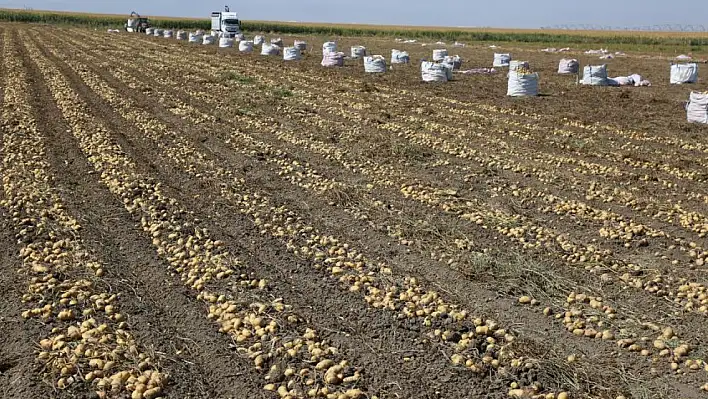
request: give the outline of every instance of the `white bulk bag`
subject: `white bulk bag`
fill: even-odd
[[[282,38],[276,38],[270,40],[271,45],[274,45],[279,47],[283,47],[283,42]]]
[[[321,65],[325,67],[333,67],[337,66],[340,67],[344,65],[344,53],[340,52],[324,52],[322,61]]]
[[[670,83],[673,84],[696,83],[698,79],[698,67],[696,63],[688,63],[686,64],[672,64],[671,66]]]
[[[537,73],[525,73],[514,71],[510,71],[508,74],[508,87],[507,96],[517,97],[524,96],[538,96],[538,79],[539,77]]]
[[[447,49],[434,49],[433,51],[433,55],[432,57],[433,61],[443,61],[444,59],[448,54],[448,53]]]
[[[575,59],[561,59],[559,63],[558,74],[577,74],[579,70],[579,62]]]
[[[604,64],[597,66],[585,66],[583,72],[583,78],[581,83],[585,85],[602,86],[607,86],[609,83],[607,72],[607,66]]]
[[[391,64],[402,64],[409,63],[410,61],[410,57],[408,53],[404,51],[401,51],[396,49],[392,49],[391,62]]]
[[[222,48],[232,48],[234,44],[234,40],[233,38],[229,38],[223,37],[219,39],[219,47]]]
[[[295,40],[294,43],[294,47],[301,51],[302,52],[306,51],[307,47],[307,43],[305,41],[299,40]]]
[[[249,41],[244,40],[239,42],[239,51],[242,52],[249,53],[253,51],[253,47],[254,43],[251,41]]]
[[[254,38],[253,43],[254,41],[254,45],[260,45],[264,43],[265,39],[262,35],[256,35]]]
[[[519,70],[524,69],[528,70],[530,67],[528,62],[524,61],[512,60],[509,64],[509,70],[511,71],[515,71]]]
[[[216,37],[216,36],[209,35],[205,35],[204,37],[203,35],[202,44],[205,45],[211,45],[215,43],[217,38]]]
[[[280,52],[281,48],[278,46],[273,44],[263,43],[261,50],[261,55],[270,56],[275,56],[280,54]]]
[[[188,38],[188,33],[185,31],[181,31],[181,30],[176,33],[176,39],[179,40],[187,40]]]
[[[456,56],[448,56],[444,57],[443,61],[441,61],[451,69],[454,70],[458,70],[461,68],[462,60],[460,56],[458,55],[454,55]]]
[[[283,59],[286,61],[291,61],[300,60],[301,58],[301,54],[300,49],[299,49],[295,47],[285,47],[283,50]]]
[[[323,54],[325,54],[331,52],[336,52],[337,50],[337,46],[336,42],[325,42],[322,47],[323,49]]]
[[[164,30],[163,35],[164,38],[172,38],[173,36],[173,31],[171,30]]]
[[[353,58],[357,59],[366,56],[366,48],[362,46],[352,46],[351,49],[351,58]]]
[[[194,33],[190,33],[188,38],[188,42],[191,43],[200,43],[202,40],[202,35]]]
[[[493,67],[506,67],[510,66],[511,58],[510,54],[502,53],[494,53]]]
[[[163,36],[164,32],[164,30],[159,28],[156,28],[153,32],[153,33],[155,37],[159,37]]]
[[[623,86],[634,85],[634,82],[632,78],[627,76],[619,76],[621,77],[608,78],[608,86]]]
[[[372,56],[368,56],[364,57],[364,69],[366,73],[382,73],[386,71],[386,65],[385,58],[380,55],[376,55]]]
[[[146,28],[145,33],[147,35],[152,35],[150,36],[154,35],[154,30],[156,29],[152,28]]]
[[[234,36],[235,41],[239,42],[243,40],[245,40],[245,35],[241,33],[238,34]]]
[[[708,93],[704,92],[698,92],[692,91],[689,98],[689,101],[686,108],[687,112],[687,118],[688,122],[700,123],[704,124],[708,124]]]
[[[452,78],[452,70],[445,64],[425,61],[421,63],[421,68],[422,80],[425,82],[446,82]]]

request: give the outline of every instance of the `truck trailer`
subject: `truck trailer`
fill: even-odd
[[[213,12],[211,14],[211,27],[212,31],[216,32],[222,37],[234,37],[241,33],[241,21],[239,20],[238,13],[230,11],[228,6],[226,6],[225,11]]]

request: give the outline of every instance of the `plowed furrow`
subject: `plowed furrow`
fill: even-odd
[[[619,324],[616,322],[620,321],[615,319],[612,323],[611,321],[610,324],[616,327],[618,329],[614,331],[619,331],[619,329],[626,330],[630,329],[626,326],[620,326],[623,324]],[[639,345],[635,345],[633,346],[629,344],[626,344],[627,347],[631,347],[630,351],[639,351],[640,347]],[[578,325],[573,322],[574,323],[567,322],[570,324],[575,324],[575,326],[573,327],[569,327],[571,332],[572,331],[577,330]],[[103,64],[101,69],[105,68],[109,68],[110,69],[109,65],[105,64]],[[142,89],[138,86],[133,86],[131,83],[131,87],[133,87],[137,89]],[[318,174],[314,174],[308,173],[308,176],[315,176]],[[169,100],[168,102],[172,104],[174,104],[174,100]],[[311,186],[319,186],[316,184],[311,184],[313,185],[308,185]],[[619,340],[623,343],[627,340]],[[635,328],[636,331],[637,324],[635,324],[634,328]],[[622,312],[622,311],[618,312],[621,316]],[[327,184],[328,183],[323,184],[326,186]],[[583,297],[587,297],[584,294]],[[617,316],[617,313],[613,314]],[[602,323],[599,325],[602,326]],[[642,327],[640,327],[640,331]],[[160,94],[161,96],[161,93],[157,93]],[[572,311],[575,312],[575,310]],[[595,333],[592,334],[595,335]],[[637,323],[639,322],[634,322]],[[591,328],[590,331],[592,330]],[[645,350],[647,349],[642,349]]]
[[[708,228],[708,221],[698,213],[685,209],[685,205],[673,205],[676,192],[670,192],[668,197],[670,204],[658,208],[631,193],[637,188],[628,187],[619,191],[608,189],[608,185],[597,181],[585,182],[571,176],[559,177],[557,165],[562,159],[557,157],[556,161],[546,162],[556,166],[555,172],[546,172],[543,178],[545,182],[555,181],[558,188],[554,190],[544,189],[544,198],[568,197],[572,202],[584,207],[591,206],[601,206],[609,202],[615,202],[620,205],[619,213],[623,219],[631,218],[631,213],[623,207],[642,212],[658,220],[660,224],[668,222],[681,226],[692,232],[698,233],[699,237],[704,237]],[[465,177],[465,181],[469,181],[480,175],[474,168],[465,172],[466,167],[457,166],[458,172],[443,172]],[[443,145],[442,150],[464,159],[476,154],[475,150],[466,150],[461,153],[455,147],[447,146]],[[513,192],[518,188],[524,188],[527,184],[524,180],[516,182],[512,175],[512,182],[506,185],[507,193],[513,190],[507,187],[514,187]],[[499,167],[493,165],[505,165],[506,160],[498,157],[491,164],[483,160],[477,160],[486,167]],[[405,131],[403,126],[388,123],[382,126],[388,129],[395,128],[394,132],[400,134]],[[520,173],[528,174],[532,170],[519,166],[512,169]],[[357,120],[358,116],[346,116],[352,114],[347,111],[343,115],[353,121]],[[316,114],[302,121],[310,124],[312,119],[318,119]],[[579,197],[569,194],[573,192],[586,192]],[[315,102],[310,101],[307,106],[314,107],[319,107]],[[420,144],[430,144],[430,140],[424,139]],[[465,135],[461,130],[452,136]],[[204,69],[195,70],[195,74],[201,74]],[[438,124],[437,130],[447,128]],[[588,200],[592,201],[587,206],[582,203]],[[533,158],[533,155],[527,155],[524,159]],[[583,212],[576,212],[576,216],[585,214]],[[307,98],[308,92],[300,92]],[[566,187],[565,191],[560,191],[560,187]],[[567,206],[560,203],[559,208]],[[622,181],[622,185],[626,186],[627,182]],[[352,142],[360,139],[355,137]],[[652,191],[657,191],[655,186]],[[419,140],[425,136],[419,136]],[[313,99],[316,97],[308,96]]]
[[[25,88],[29,81],[23,62],[15,47],[16,36],[5,31],[3,52],[4,70],[14,71],[5,75],[2,123],[4,128],[2,171],[5,198],[1,204],[9,214],[23,263],[18,272],[25,276],[26,292],[21,296],[24,306],[23,319],[42,321],[36,361],[42,365],[43,376],[50,385],[61,392],[60,397],[68,397],[96,390],[104,396],[115,397],[128,393],[135,397],[158,397],[168,377],[158,370],[161,356],[149,352],[135,339],[122,306],[121,293],[115,291],[103,277],[106,269],[113,267],[87,249],[80,224],[65,208],[54,186],[54,177],[46,158],[45,139],[39,129]]]
[[[614,324],[616,326],[617,326],[619,325],[615,322],[616,323],[611,323]],[[619,314],[622,314],[622,311],[620,310]],[[107,68],[111,68],[110,67],[106,65]],[[626,328],[624,327],[617,327],[620,328]],[[634,348],[638,348],[636,345]],[[172,102],[171,100],[170,102]],[[572,329],[574,329],[573,327]],[[325,185],[326,187],[326,184]]]
[[[707,171],[689,172],[682,171],[680,167],[632,159],[633,152],[641,151],[646,154],[649,149],[645,146],[630,147],[623,141],[620,150],[627,154],[618,158],[615,152],[602,149],[594,149],[588,145],[581,146],[583,150],[592,151],[587,154],[580,154],[577,150],[575,155],[580,155],[581,159],[558,157],[554,154],[546,153],[548,145],[557,145],[561,151],[573,149],[567,143],[568,137],[588,143],[595,143],[597,135],[593,134],[586,135],[565,131],[553,125],[543,126],[536,123],[520,123],[505,119],[506,128],[495,132],[490,132],[487,125],[476,125],[475,120],[490,122],[498,121],[497,117],[490,117],[487,113],[470,111],[462,112],[459,108],[431,107],[421,106],[426,103],[418,98],[406,103],[408,91],[402,91],[382,93],[376,90],[362,94],[361,89],[365,82],[349,83],[343,80],[337,83],[337,92],[333,94],[331,82],[324,78],[302,72],[286,66],[288,73],[284,75],[277,72],[280,64],[259,59],[254,61],[264,67],[265,76],[279,81],[280,85],[295,85],[317,95],[328,97],[334,96],[344,99],[349,99],[348,104],[352,110],[377,110],[384,104],[392,101],[416,112],[425,112],[426,118],[438,120],[448,125],[456,124],[466,130],[454,137],[465,137],[470,129],[482,129],[486,134],[476,134],[477,139],[494,140],[494,136],[508,136],[525,139],[526,144],[517,148],[522,151],[536,142],[548,144],[539,146],[529,153],[531,160],[543,154],[554,159],[558,162],[568,162],[575,167],[590,167],[589,171],[606,169],[610,170],[606,165],[600,166],[583,160],[582,157],[596,158],[600,157],[605,165],[608,161],[615,162],[621,169],[630,166],[648,171],[653,175],[657,171],[662,171],[679,178],[693,179],[705,177]],[[188,56],[192,55],[191,50],[180,46],[171,46],[173,50]],[[230,64],[229,68],[238,68],[239,73],[247,75],[253,73],[249,69]],[[560,143],[544,137],[549,131],[560,136]],[[226,73],[218,64],[205,64],[199,64],[202,69],[211,67]],[[666,147],[657,147],[655,155],[663,155]],[[687,159],[693,159],[697,154],[689,154]],[[668,162],[677,162],[677,159],[668,158]],[[415,117],[407,120],[415,124]],[[407,115],[398,115],[402,118],[411,118]],[[534,141],[529,141],[529,135],[534,137]],[[135,44],[128,41],[127,46]],[[461,117],[456,119],[461,112]]]
[[[113,162],[118,162],[124,169],[129,168],[129,170],[135,168],[124,156],[116,146],[101,136],[82,136],[78,133],[79,142],[83,149],[98,152],[89,155],[89,161],[94,162],[94,167],[98,167],[103,170],[104,176],[109,172],[112,174],[112,184],[109,183],[110,188],[117,194],[121,195],[120,188],[120,184],[123,179],[127,179],[129,175],[123,173],[112,165]],[[314,332],[308,329],[305,333],[302,342],[309,342],[307,350],[312,351],[312,356],[325,357],[325,359],[318,363],[317,370],[323,367],[322,371],[326,371],[323,376],[317,373],[295,373],[301,378],[312,375],[312,378],[322,378],[322,380],[331,386],[330,390],[334,390],[337,385],[342,383],[341,378],[338,373],[353,372],[350,378],[345,373],[343,382],[345,386],[358,381],[358,371],[348,366],[334,364],[326,362],[327,358],[331,356],[336,356],[336,352],[333,348],[324,347],[318,350],[320,346],[317,342],[312,343],[311,340],[316,338]],[[237,343],[241,343],[248,340],[249,336],[242,331],[231,331],[231,321],[233,318],[230,313],[238,310],[237,303],[227,303],[228,306],[220,306],[216,307],[212,304],[213,314],[222,324],[222,330],[233,332]],[[187,283],[197,290],[201,290],[200,297],[209,301],[220,304],[223,300],[206,290],[203,286],[210,285],[211,276],[207,274],[202,278],[192,279],[188,279]],[[76,96],[71,96],[72,102],[66,102],[62,101],[64,95],[68,95],[66,83],[62,83],[58,78],[50,83],[50,89],[55,85],[52,91],[60,107],[69,107],[71,104],[83,104]],[[251,346],[247,348],[254,358],[254,362],[257,368],[263,366],[263,362],[277,361],[279,356],[285,356],[285,361],[289,358],[280,351],[280,347],[276,347],[276,353],[260,354],[256,353],[260,346],[256,347]],[[33,59],[43,67],[56,72],[53,76],[62,76],[54,68],[51,64],[38,55],[33,54]],[[158,225],[154,225],[150,230],[153,236],[157,246],[159,246],[163,236],[160,233],[160,226],[165,226],[165,221]],[[152,201],[161,198],[167,198],[159,191],[159,187],[153,187],[149,191],[157,194],[146,199]],[[243,282],[255,287],[256,286],[266,284],[261,280],[246,278]],[[301,348],[297,343],[286,342],[285,347],[287,349],[289,344],[294,346],[284,352],[290,353],[291,349],[297,354]],[[246,323],[251,323],[255,322],[257,327],[262,322],[259,317],[249,315],[246,319]],[[209,233],[204,230],[196,229],[194,235],[198,238],[202,238]],[[167,202],[162,202],[161,207],[167,207],[167,209],[176,206],[174,200]],[[276,310],[281,309],[286,306],[277,300],[271,306]],[[299,318],[292,315],[282,322],[297,323]],[[228,274],[226,270],[222,270],[223,274],[219,273],[215,276],[218,279],[229,278]],[[95,147],[89,147],[91,140],[95,141],[99,140],[105,144]],[[299,397],[303,392],[296,387],[291,390],[291,394]],[[179,234],[178,232],[174,232],[167,235],[166,240],[176,239]],[[285,389],[283,385],[278,386],[278,383],[274,386],[267,384],[266,389],[276,388],[280,390]],[[348,391],[350,395],[358,395],[353,387]],[[98,126],[93,125],[91,131],[95,131],[102,132]],[[168,252],[173,250],[171,244],[163,249]],[[181,260],[184,256],[178,253],[176,257]],[[144,216],[144,224],[149,223],[147,217]],[[222,285],[215,281],[213,284],[217,286]],[[71,115],[64,112],[65,118]],[[36,51],[30,47],[30,53]],[[361,384],[366,384],[365,380],[361,380]],[[182,267],[177,267],[177,271],[181,273],[180,268]],[[274,328],[270,323],[267,328]],[[129,207],[131,211],[136,209],[133,207]],[[256,327],[257,334],[261,331]],[[79,122],[82,120],[73,120],[73,122]],[[187,245],[189,246],[192,240],[190,239]],[[76,127],[74,132],[80,131]],[[308,379],[303,382],[307,385]],[[259,313],[264,310],[259,308]],[[152,219],[156,215],[150,215]],[[251,295],[256,293],[252,290]],[[271,369],[269,375],[274,371]],[[231,311],[231,307],[236,308]],[[76,107],[81,107],[81,105],[77,105]],[[286,376],[290,376],[288,375],[286,369]],[[210,245],[208,241],[206,245]],[[275,377],[270,377],[271,380]],[[267,311],[267,305],[265,310]]]
[[[609,228],[603,227],[599,229],[601,234],[606,234],[607,238],[614,238],[615,235],[620,236],[620,235],[624,236],[626,234],[621,230],[626,228],[621,226],[628,222],[625,220],[619,219],[617,215],[603,211],[601,212],[598,210],[587,209],[583,204],[577,204],[569,203],[565,202],[566,206],[561,200],[560,204],[557,204],[553,207],[548,208],[556,212],[561,213],[561,215],[568,213],[573,212],[573,216],[578,215],[588,217],[594,217],[593,212],[597,215],[603,214],[602,218],[606,220],[608,215],[610,219],[615,218],[618,228]],[[652,281],[647,288],[651,291],[655,291],[662,295],[665,293],[660,288],[656,288],[657,283],[660,283],[660,281]],[[700,261],[702,259],[703,253],[698,246],[697,250],[693,251],[693,257],[697,257]],[[656,232],[648,231],[647,234],[648,236],[657,237],[661,237],[662,233],[660,232]],[[626,263],[628,263],[629,267],[628,271],[633,274],[637,272],[631,264],[631,261]],[[427,190],[423,189],[422,196],[428,195],[425,191],[431,192],[435,190],[431,188]],[[583,258],[587,259],[591,259],[591,257],[587,255],[581,255],[578,259],[582,261]],[[504,234],[509,234],[510,232],[507,228],[502,228],[501,233]],[[634,241],[639,242],[641,238],[637,238],[631,237],[629,241]],[[457,205],[449,205],[441,204],[448,208],[454,206],[456,209],[460,207]],[[630,233],[636,228],[631,227],[631,219],[629,225]],[[705,304],[701,304],[701,299],[697,303],[699,308]],[[651,280],[655,280],[657,276],[653,276],[648,279]],[[576,208],[582,211],[573,211],[574,207],[578,207]],[[551,196],[550,197],[552,201],[558,201]],[[632,280],[631,284],[636,284],[636,280]],[[511,231],[512,236],[517,232]],[[390,169],[387,174],[392,175]],[[598,253],[605,252],[594,250]],[[546,204],[544,204],[543,208],[546,209]],[[682,297],[683,295],[679,293],[679,297]],[[424,197],[419,196],[418,200],[419,199]],[[626,276],[622,277],[627,280]],[[502,220],[507,219],[508,218],[502,218]],[[452,203],[448,201],[449,204],[454,204]],[[636,231],[633,235],[632,236],[636,235]],[[577,261],[574,258],[573,261]],[[641,225],[639,228],[641,229]]]
[[[0,374],[0,394],[4,398],[37,397],[48,397],[51,391],[49,385],[41,383],[41,377],[34,361],[35,357],[35,341],[40,335],[37,325],[24,322],[21,316],[23,309],[21,299],[24,293],[25,278],[16,272],[21,268],[21,261],[17,254],[17,249],[10,215],[4,208],[0,208],[0,290],[3,294],[3,299],[0,303],[0,333],[0,366],[2,370]],[[7,54],[0,54],[0,76],[5,76],[4,58]],[[0,29],[0,44],[4,44],[5,34],[5,29]],[[0,104],[4,107],[4,91],[0,89]],[[0,144],[4,139],[5,129],[0,130]],[[0,193],[0,201],[6,201],[4,189]],[[4,157],[4,149],[0,146],[0,157]],[[4,172],[0,168],[0,178],[4,178]]]
[[[454,92],[436,99],[440,103],[480,112],[495,113],[509,119],[518,119],[526,123],[530,118],[536,126],[546,123],[548,128],[552,129],[560,124],[569,129],[593,134],[606,133],[609,139],[618,136],[622,142],[635,139],[637,147],[645,147],[654,143],[659,143],[664,146],[669,145],[681,150],[708,151],[708,144],[698,143],[691,141],[683,140],[679,137],[670,135],[664,136],[615,127],[598,123],[594,124],[586,124],[576,121],[565,119],[559,121],[552,116],[536,114],[524,111],[469,101],[465,99],[454,98]],[[425,87],[403,89],[399,87],[392,87],[380,82],[375,83],[380,86],[378,90],[390,96],[410,96],[415,99],[417,103],[425,103],[436,90]],[[303,75],[302,70],[297,63],[283,66],[281,60],[258,57],[257,63],[288,68],[289,73]],[[341,84],[348,85],[354,89],[370,84],[370,80],[366,79],[360,72],[360,79],[352,79],[350,83],[346,82]],[[137,37],[139,38],[131,38],[133,42],[137,39],[146,45],[162,48],[168,43]],[[331,81],[325,77],[305,75],[310,79],[316,81],[317,85],[330,85]],[[176,44],[168,44],[171,47],[176,48]],[[229,58],[228,51],[224,56]]]
[[[228,397],[235,392],[248,393],[249,397],[264,397],[256,373],[234,373],[231,368],[248,369],[248,361],[235,357],[229,348],[230,340],[198,320],[203,317],[203,307],[187,296],[180,281],[167,273],[167,267],[154,253],[149,239],[144,238],[122,206],[102,184],[84,157],[58,110],[53,104],[51,95],[44,86],[37,83],[31,92],[32,103],[43,117],[38,120],[38,127],[52,144],[47,149],[48,160],[56,173],[57,190],[69,210],[78,215],[87,235],[94,238],[87,243],[88,247],[103,254],[115,266],[106,272],[104,277],[111,286],[130,294],[124,297],[124,307],[131,315],[131,324],[136,328],[138,337],[149,341],[153,352],[164,354],[162,367],[170,376],[170,383],[165,392],[168,397]],[[34,64],[29,64],[29,70],[34,82],[42,82],[41,74]]]
[[[464,311],[453,305],[448,305],[435,291],[426,291],[415,278],[397,278],[389,275],[392,270],[385,265],[377,265],[334,238],[318,235],[317,231],[301,222],[284,207],[271,207],[267,198],[257,193],[237,195],[235,190],[247,190],[236,180],[218,178],[229,175],[227,171],[217,167],[202,154],[183,144],[183,139],[166,129],[159,127],[159,122],[148,119],[134,121],[151,124],[153,131],[145,130],[141,133],[153,139],[156,146],[164,148],[169,157],[174,148],[174,160],[184,165],[186,171],[196,178],[203,174],[217,177],[222,183],[222,195],[242,208],[242,212],[268,218],[278,226],[258,225],[276,237],[291,236],[288,248],[292,250],[305,245],[298,253],[316,262],[316,267],[326,270],[341,282],[354,288],[349,291],[365,290],[367,301],[377,308],[387,308],[398,313],[399,318],[413,321],[428,332],[424,335],[451,349],[455,348],[452,358],[454,364],[465,364],[472,371],[492,370],[501,367],[509,360],[512,368],[523,366],[512,359],[506,360],[505,341],[512,342],[513,338],[503,330],[498,331],[495,338],[483,340],[485,335],[498,330],[497,326],[490,327],[491,321],[475,321]],[[460,323],[452,331],[433,333],[439,317],[450,317]],[[473,331],[477,331],[474,340],[480,340],[481,346],[485,356],[475,355],[470,350],[473,343]],[[454,345],[449,344],[449,335],[462,328],[459,333],[465,341]],[[329,260],[324,259],[326,253],[330,253]],[[134,108],[131,112],[140,112]],[[498,343],[490,347],[491,342]],[[121,110],[126,112],[131,108]]]
[[[673,204],[675,192],[669,194],[670,203],[657,209],[651,203],[641,199],[632,193],[636,188],[629,187],[618,191],[608,189],[608,185],[597,181],[587,182],[578,179],[571,176],[559,177],[557,166],[559,159],[550,163],[556,166],[555,172],[546,172],[543,178],[545,182],[555,181],[556,190],[544,188],[543,198],[554,198],[554,202],[561,198],[566,197],[571,201],[571,207],[579,206],[584,207],[593,206],[593,202],[600,207],[609,202],[615,202],[620,206],[618,215],[612,217],[631,218],[632,211],[638,211],[651,216],[657,221],[649,222],[654,224],[673,223],[699,235],[699,237],[704,237],[708,228],[708,222],[698,213],[685,209],[685,205]],[[464,177],[466,182],[471,182],[482,177],[478,171],[465,166],[458,165],[451,171],[440,172]],[[516,188],[526,189],[527,182],[523,180],[517,181],[511,173],[511,182],[506,184],[504,188],[507,193],[520,191]],[[443,144],[442,150],[463,159],[470,158],[470,154],[475,155],[475,150],[467,150],[461,153],[455,147],[447,146]],[[487,168],[505,164],[505,160],[498,157],[491,164],[483,160],[479,160],[480,164]],[[406,133],[402,126],[388,123],[384,125],[387,129],[395,128],[394,133]],[[531,170],[520,166],[511,169],[518,173],[528,174]],[[340,114],[355,122],[358,118],[348,111],[339,111],[346,113]],[[320,116],[312,115],[300,122],[311,123]],[[428,144],[432,142],[419,135],[415,139],[425,140],[419,144]],[[561,203],[549,209],[564,208],[568,206]],[[309,101],[308,106],[318,108],[317,102]],[[574,196],[573,192],[586,192],[581,196]],[[583,216],[586,212],[575,212],[576,217]],[[352,144],[361,139],[355,136],[351,140]],[[311,127],[317,128],[323,125],[321,121]],[[524,200],[528,203],[529,198],[535,197],[527,194]],[[195,70],[195,74],[201,74],[204,69]],[[438,129],[446,130],[444,126],[438,124]],[[464,135],[464,132],[459,132],[453,136]],[[588,200],[592,201],[586,206],[583,202]],[[307,98],[308,92],[300,92]],[[700,256],[700,247],[695,253]],[[219,89],[220,85],[212,85]],[[310,93],[309,98],[315,99]],[[566,187],[563,192],[560,187]],[[331,131],[338,131],[335,127]],[[545,205],[539,209],[546,209]],[[681,255],[680,252],[672,255]],[[160,65],[161,69],[167,68]],[[504,174],[509,174],[501,169]],[[623,187],[627,182],[622,182]]]
[[[229,209],[217,209],[213,211],[201,210],[206,215],[220,215],[213,221],[223,230],[223,235],[238,243],[238,253],[248,257],[253,267],[268,281],[281,281],[289,283],[270,288],[270,295],[285,298],[298,309],[300,313],[315,325],[325,326],[321,333],[345,354],[367,357],[366,372],[388,391],[412,394],[418,388],[411,386],[412,381],[429,380],[428,395],[435,398],[435,391],[452,398],[455,391],[452,382],[462,380],[454,370],[450,370],[446,362],[433,352],[424,350],[425,346],[416,339],[417,335],[403,325],[379,318],[376,313],[354,306],[337,291],[337,287],[331,284],[323,285],[316,274],[310,273],[308,268],[297,259],[261,250],[274,245],[257,236],[257,232],[244,233],[243,221],[226,216],[234,211]],[[397,364],[409,370],[411,381],[399,380],[391,367],[376,365]],[[182,183],[174,176],[164,176],[175,186],[183,190],[190,185],[186,182]],[[438,382],[429,374],[446,376],[448,382]],[[111,130],[123,131],[127,125],[122,125]],[[111,111],[107,110],[100,114],[105,118]],[[425,368],[416,368],[415,364],[426,365]],[[404,361],[403,357],[409,357],[413,361]],[[91,108],[101,109],[94,103]],[[206,208],[203,204],[192,206]],[[146,158],[140,161],[149,162]]]

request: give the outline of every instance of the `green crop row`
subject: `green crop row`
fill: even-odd
[[[708,36],[697,35],[693,37],[668,34],[624,34],[614,33],[602,34],[562,33],[557,31],[551,32],[507,32],[496,30],[492,31],[436,28],[415,28],[361,25],[307,24],[255,21],[243,21],[243,30],[255,32],[269,32],[287,34],[302,34],[331,36],[391,36],[420,39],[456,41],[515,42],[561,44],[600,44],[658,46],[708,46]],[[36,11],[0,9],[0,21],[78,25],[97,27],[122,27],[127,18],[122,16]],[[206,19],[155,18],[150,20],[153,26],[175,29],[210,29],[210,21]]]

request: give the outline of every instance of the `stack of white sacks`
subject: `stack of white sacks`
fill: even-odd
[[[188,39],[189,43],[198,43],[202,42],[202,35],[197,33],[190,33]]]
[[[530,70],[529,63],[525,61],[512,61],[510,64],[510,69],[508,73],[508,86],[507,95],[513,97],[517,97],[538,96],[538,83],[539,77],[538,73],[533,72]]]
[[[324,43],[323,44],[322,48],[323,50],[323,54],[334,52],[337,52],[337,46],[336,42],[329,41]]]
[[[300,60],[301,58],[301,52],[299,48],[295,47],[285,47],[283,50],[283,59],[286,61],[291,61]]]
[[[560,74],[577,74],[579,71],[579,62],[575,59],[561,59],[559,63],[558,72]]]
[[[493,63],[493,67],[497,68],[502,67],[508,67],[510,66],[511,58],[510,54],[502,53],[495,53],[494,56]]]
[[[687,63],[683,64],[672,64],[671,67],[670,80],[670,84],[679,84],[696,83],[698,79],[698,65],[695,63]]]
[[[217,37],[210,34],[208,35],[204,35],[202,39],[202,44],[205,45],[211,45],[215,43],[217,38]]]
[[[448,56],[448,51],[445,49],[434,49],[432,57],[433,61],[438,62],[443,61],[446,56]]]
[[[530,69],[530,65],[527,61],[523,61],[513,60],[509,62],[509,70],[511,71],[522,70],[526,70]]]
[[[392,51],[391,60],[391,64],[406,64],[410,62],[410,57],[408,53],[404,51],[396,50],[398,49],[393,49]]]
[[[337,46],[335,42],[330,42],[323,43],[323,57],[321,65],[327,67],[340,67],[344,65],[344,53],[340,52],[337,52]]]
[[[219,40],[219,47],[222,48],[232,48],[234,44],[234,40],[233,38],[221,37]]]
[[[688,122],[697,123],[708,124],[708,92],[701,92],[691,91],[688,104],[686,105],[687,117]]]
[[[355,59],[362,58],[367,55],[366,54],[366,48],[363,46],[352,46],[351,49],[351,58]]]
[[[280,52],[281,48],[277,45],[273,44],[269,44],[264,42],[262,45],[261,50],[261,55],[270,56],[275,56],[280,54]]]
[[[607,71],[607,67],[604,63],[603,65],[597,65],[593,66],[589,65],[585,66],[583,70],[583,77],[581,81],[582,85],[603,86],[609,86],[609,81]]]
[[[242,52],[246,53],[250,53],[253,51],[253,47],[254,45],[253,41],[243,40],[239,42],[239,51]]]
[[[446,56],[442,62],[446,65],[452,70],[460,70],[461,68],[462,62],[462,58],[458,55],[454,55],[456,56]]]
[[[424,61],[421,64],[421,70],[422,80],[425,82],[446,82],[452,79],[452,69],[446,63],[440,63]]]
[[[369,56],[364,57],[364,69],[366,73],[384,73],[386,70],[386,65],[385,58],[380,55],[375,55]]]

